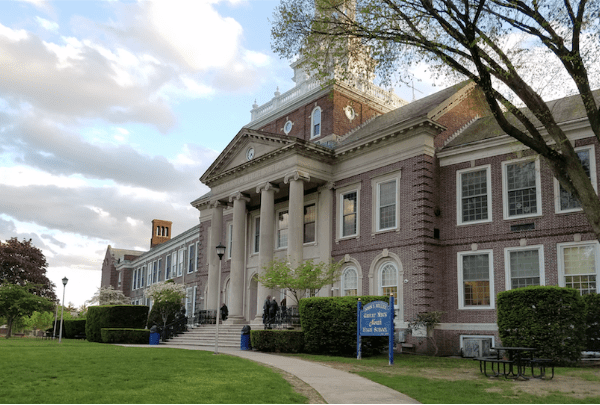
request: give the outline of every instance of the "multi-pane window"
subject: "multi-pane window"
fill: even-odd
[[[169,253],[166,257],[165,276],[165,280],[167,280],[171,278],[171,263],[172,263],[170,254]]]
[[[304,207],[304,238],[303,243],[310,243],[315,242],[316,234],[316,207],[314,203]]]
[[[137,269],[134,269],[132,276],[132,290],[135,290],[137,287]]]
[[[152,283],[157,283],[158,281],[158,270],[157,263],[155,260],[152,264]]]
[[[312,123],[311,128],[311,138],[317,137],[320,136],[321,132],[321,109],[318,107],[313,111],[311,119]]]
[[[466,254],[459,254],[459,279],[461,283],[461,308],[474,307],[492,307],[491,260],[491,253],[482,253]]]
[[[564,212],[580,210],[581,206],[580,202],[567,191],[559,184],[558,187],[559,191],[558,212]],[[576,152],[588,177],[592,180],[592,184],[596,187],[595,180],[595,163],[592,159],[591,148],[587,147],[577,150]]]
[[[341,195],[342,215],[342,237],[352,236],[357,234],[357,224],[358,196],[357,191],[352,191]]]
[[[196,260],[195,245],[193,244],[189,246],[188,257],[188,268],[187,273],[191,273],[195,271],[195,258]]]
[[[171,278],[172,278],[176,277],[177,273],[177,252],[173,252],[172,255],[172,265]]]
[[[382,230],[394,228],[396,227],[396,199],[397,195],[396,190],[396,179],[378,184],[378,205],[377,210],[378,218],[378,230]]]
[[[180,276],[182,276],[185,263],[185,249],[180,249],[178,252],[177,274],[178,278]]]
[[[260,247],[260,217],[255,217],[254,224],[254,238],[253,236],[254,242],[254,248],[253,252],[258,254]]]
[[[153,265],[149,264],[147,266],[147,286],[150,286],[152,283],[152,266]]]
[[[507,289],[513,289],[522,287],[544,285],[542,268],[543,264],[543,258],[542,247],[537,248],[529,248],[525,249],[521,248],[509,249],[506,250],[506,257],[508,268],[507,285]]]
[[[491,219],[490,214],[490,200],[491,198],[489,180],[489,168],[485,168],[472,170],[471,169],[458,172],[458,179],[459,209],[458,213],[459,217],[459,223],[468,223],[484,221]]]
[[[397,291],[398,293],[397,273],[397,269],[395,265],[391,262],[387,262],[382,265],[380,269],[380,278],[381,294],[387,296],[393,293],[396,299],[398,298]]]
[[[278,212],[277,225],[277,247],[280,248],[287,247],[288,243],[288,236],[289,218],[289,214],[288,210]]]
[[[564,279],[564,286],[576,289],[583,295],[597,292],[598,260],[598,247],[597,243],[587,243],[575,245],[571,244],[559,245],[559,255],[561,259],[561,272]]]
[[[158,281],[161,281],[162,275],[162,267],[163,261],[164,260],[160,259],[158,261]]]
[[[357,271],[354,267],[349,267],[344,270],[342,277],[342,296],[357,296],[358,288],[358,278]]]
[[[536,215],[540,212],[539,201],[539,184],[537,161],[533,160],[524,161],[504,164],[505,172],[504,171],[505,181],[505,207],[506,217],[515,217]]]

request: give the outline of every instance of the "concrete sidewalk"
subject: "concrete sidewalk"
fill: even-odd
[[[278,368],[294,375],[308,384],[318,392],[328,404],[346,403],[351,404],[415,404],[420,403],[401,393],[357,375],[312,362],[290,357],[248,350],[244,351],[231,348],[219,348],[219,353],[231,355],[244,358]],[[161,348],[174,348],[167,345],[121,345],[131,347]],[[214,351],[214,346],[196,346],[187,350],[195,350]]]

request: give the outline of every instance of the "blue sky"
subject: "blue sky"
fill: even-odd
[[[43,251],[49,263],[48,276],[57,286],[57,295],[62,296],[61,278],[69,277],[66,300],[78,306],[89,300],[100,285],[100,268],[108,244],[116,248],[148,250],[152,219],[172,220],[175,236],[198,223],[198,213],[189,203],[209,190],[197,179],[250,118],[250,109],[255,99],[260,106],[270,100],[278,86],[283,93],[293,87],[289,63],[270,52],[270,18],[279,1],[265,0],[222,0],[134,2],[29,0],[0,2],[0,220],[0,240],[31,238]],[[418,84],[425,95],[434,91],[426,82]],[[410,100],[411,92],[407,89],[397,89],[397,94]]]

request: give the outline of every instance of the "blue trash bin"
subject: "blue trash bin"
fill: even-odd
[[[240,350],[251,350],[250,333],[251,329],[249,325],[247,325],[243,327],[241,337]]]
[[[150,337],[149,342],[150,345],[158,345],[160,341],[160,334],[158,333],[150,333]]]

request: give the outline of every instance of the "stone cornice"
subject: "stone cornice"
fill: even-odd
[[[229,202],[231,203],[235,201],[233,200],[242,200],[249,204],[250,200],[250,197],[245,194],[239,191],[237,191],[229,197]]]
[[[270,182],[264,182],[266,183],[260,185],[256,187],[256,192],[260,194],[262,190],[269,191],[273,190],[276,194],[280,189],[277,186]]]
[[[310,181],[310,175],[306,172],[297,170],[290,173],[287,173],[284,178],[284,183],[287,184],[294,179],[295,181],[300,180],[308,182]]]

